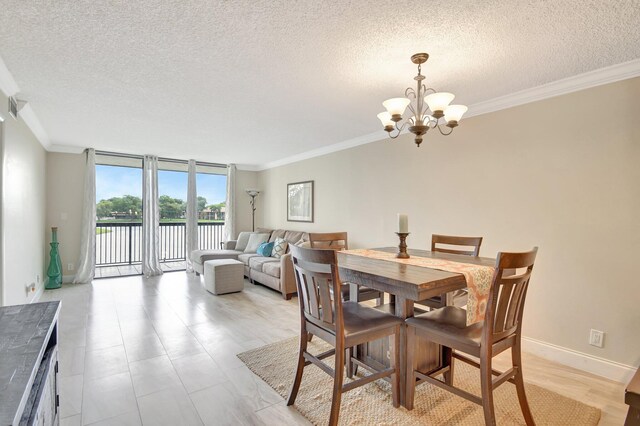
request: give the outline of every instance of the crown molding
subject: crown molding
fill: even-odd
[[[255,166],[256,171],[261,171],[304,160],[329,154],[335,152],[344,150],[358,146],[381,140],[387,137],[385,131],[378,131],[338,143],[305,152],[279,160]]]
[[[516,92],[472,105],[466,117],[476,116],[501,110],[550,98],[594,87],[640,76],[640,58],[631,61],[580,74],[532,88]]]
[[[46,149],[50,152],[61,153],[80,154],[84,152],[86,148],[85,147],[68,145],[56,144],[52,144]]]
[[[13,77],[6,66],[6,64],[0,56],[0,89],[7,97],[12,96],[19,92],[19,88]]]
[[[51,145],[50,139],[30,105],[26,104],[19,112],[18,115],[24,122],[44,148],[48,150]],[[0,89],[7,97],[14,96],[20,91],[19,87],[2,58],[0,56]]]
[[[594,87],[640,76],[640,58],[631,61],[580,74],[532,88],[524,90],[471,105],[465,118],[481,115],[578,91]],[[302,153],[279,160],[255,166],[256,171],[265,170],[328,154],[361,145],[386,139],[386,134],[384,130]]]

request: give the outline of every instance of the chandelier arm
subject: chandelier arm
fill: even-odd
[[[413,115],[417,117],[416,112],[413,106],[413,105],[409,104],[408,107],[408,108],[413,114]]]
[[[417,99],[415,92],[411,87],[408,87],[405,91],[405,97],[413,96],[414,99]]]
[[[442,135],[446,136],[450,135],[453,131],[453,128],[450,128],[449,132],[446,133],[442,131],[441,125],[439,124],[438,123],[437,127],[439,131]]]

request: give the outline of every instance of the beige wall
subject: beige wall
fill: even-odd
[[[7,112],[7,98],[0,92],[0,115],[5,119],[3,124],[4,132],[2,152],[2,196],[1,211],[2,222],[1,231],[2,239],[1,280],[2,294],[1,305],[21,304],[31,301],[35,294],[26,292],[27,285],[35,284],[39,292],[42,288],[45,274],[46,262],[45,218],[45,150],[21,119],[15,120]]]
[[[80,251],[83,199],[84,171],[86,156],[81,154],[47,153],[47,209],[46,222],[48,228],[58,226],[58,239],[60,243],[60,254],[63,265],[63,274],[66,282],[72,279],[76,272]],[[73,264],[73,269],[68,269],[69,263]]]
[[[636,337],[640,326],[640,287],[634,273],[640,245],[640,77],[468,119],[449,138],[430,133],[418,149],[408,135],[393,141],[386,140],[260,172],[262,224],[269,227],[322,231],[348,231],[352,248],[395,245],[396,213],[409,214],[409,247],[428,248],[431,233],[485,236],[481,254],[494,257],[499,250],[525,250],[537,245],[540,249],[525,312],[525,335],[536,339],[636,367],[640,362],[640,340]],[[286,222],[286,183],[315,179],[315,224]],[[590,327],[607,332],[603,349],[587,345]]]

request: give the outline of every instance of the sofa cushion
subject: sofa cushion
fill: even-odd
[[[250,235],[249,241],[244,251],[246,253],[256,253],[259,246],[263,243],[268,241],[269,237],[269,233],[255,233]]]
[[[249,259],[249,265],[252,270],[255,270],[260,272],[264,272],[263,268],[265,264],[272,263],[270,262],[275,262],[279,263],[279,260],[269,257],[256,256]]]
[[[194,262],[202,264],[207,260],[222,259],[237,259],[238,255],[242,254],[242,252],[235,250],[193,250],[190,255],[190,259]]]
[[[242,253],[237,256],[237,259],[247,265],[248,267],[250,259],[253,257],[260,256],[255,253]]]
[[[235,249],[239,251],[244,251],[249,241],[250,236],[254,233],[251,232],[240,232],[238,236]]]
[[[286,231],[282,229],[278,229],[273,231],[272,232],[269,241],[270,242],[276,242],[274,241],[278,238],[284,238],[285,233]]]
[[[267,262],[263,264],[262,268],[262,272],[268,275],[272,276],[276,278],[280,278],[281,261],[274,261],[272,262]]]
[[[306,234],[305,232],[297,231],[286,231],[284,237],[283,237],[287,242],[291,244],[295,244],[303,238]],[[308,235],[307,238],[305,239],[308,239]]]

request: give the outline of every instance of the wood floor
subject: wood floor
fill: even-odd
[[[309,424],[293,409],[286,407],[282,398],[259,378],[251,373],[235,354],[296,335],[299,326],[297,300],[284,301],[278,292],[245,282],[245,292],[215,297],[202,289],[199,277],[183,272],[172,272],[149,280],[139,276],[96,280],[92,285],[65,285],[59,290],[46,291],[40,301],[62,300],[60,323],[60,361],[61,425],[225,425],[252,424],[263,425]],[[528,354],[523,361],[526,380],[600,408],[603,412],[601,425],[623,425],[626,406],[622,404],[624,385],[593,376]]]

